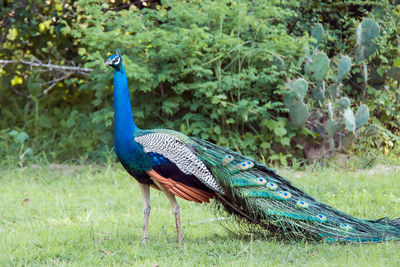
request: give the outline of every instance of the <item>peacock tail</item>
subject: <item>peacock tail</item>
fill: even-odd
[[[278,175],[270,168],[253,160],[227,149],[197,138],[191,138],[191,144],[196,150],[198,159],[204,162],[222,188],[224,194],[217,194],[216,199],[229,213],[252,224],[259,225],[275,235],[298,239],[304,238],[329,242],[337,241],[342,242],[379,242],[387,240],[400,240],[400,219],[393,220],[383,219],[373,221],[358,219],[335,209],[318,201],[293,185],[286,179]]]

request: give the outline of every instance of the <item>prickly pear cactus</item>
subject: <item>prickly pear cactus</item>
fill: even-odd
[[[375,42],[375,40],[380,34],[379,26],[376,21],[370,18],[366,18],[358,25],[356,33],[358,47],[356,53],[356,57],[358,61],[363,61],[361,60],[366,59],[375,54],[379,47]]]
[[[356,119],[353,112],[350,107],[346,109],[345,110],[343,114],[344,122],[346,129],[350,132],[355,132],[356,128]]]
[[[369,117],[369,111],[368,107],[364,104],[362,104],[358,109],[356,115],[356,125],[357,129],[363,126],[367,121],[368,123]]]
[[[309,113],[307,107],[303,102],[303,101],[308,89],[308,84],[305,79],[299,78],[293,82],[291,81],[286,84],[287,93],[283,100],[285,105],[289,110],[290,118],[294,125],[300,127],[304,125],[307,121],[309,117]]]
[[[375,128],[367,125],[369,120],[369,109],[365,104],[361,104],[358,108],[356,113],[352,110],[352,105],[349,98],[345,96],[341,96],[343,85],[343,81],[349,77],[352,66],[352,59],[347,55],[336,57],[332,60],[324,53],[318,50],[319,45],[322,41],[324,31],[321,24],[315,24],[311,31],[311,36],[317,41],[311,42],[315,50],[306,58],[304,69],[306,76],[310,79],[310,83],[305,79],[301,78],[291,81],[286,84],[286,92],[283,102],[288,109],[291,122],[296,126],[300,127],[306,125],[329,142],[330,148],[333,151],[340,149],[355,142],[359,135],[370,135],[376,133]],[[360,56],[362,60],[369,55],[368,51],[374,48],[376,37],[379,36],[379,28],[375,21],[371,19],[365,19],[360,24],[357,30],[357,43],[360,49]],[[363,89],[365,89],[368,81],[368,69],[365,61],[362,61],[362,75]],[[336,64],[329,64],[332,62],[337,62],[337,66],[331,66]],[[393,74],[398,75],[397,69]]]
[[[347,109],[350,108],[350,100],[346,97],[342,97],[339,101],[338,103],[340,111],[343,112]]]
[[[313,56],[311,61],[306,70],[311,76],[314,81],[322,81],[326,76],[328,72],[329,68],[329,59],[325,53],[318,53]]]
[[[351,67],[351,59],[347,56],[343,56],[340,60],[338,65],[337,76],[337,82],[339,83],[347,76],[350,71]]]
[[[321,42],[323,37],[324,30],[321,24],[320,23],[316,23],[313,27],[311,32],[311,36],[316,40],[316,44],[315,42],[314,46],[318,46]]]

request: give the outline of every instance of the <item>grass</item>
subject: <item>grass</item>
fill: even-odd
[[[204,222],[216,216],[210,206],[192,203],[179,200],[182,212],[183,234],[183,243],[180,247],[176,243],[175,226],[168,201],[161,193],[152,189],[149,240],[146,245],[140,244],[143,216],[140,192],[136,182],[132,179],[117,164],[108,167],[90,166],[73,166],[57,168],[43,167],[0,170],[0,266],[34,266],[38,265],[99,266],[108,265],[149,266],[197,266],[201,265],[252,266],[302,265],[317,266],[400,266],[400,242],[386,242],[378,244],[352,244],[348,245],[317,243],[277,241],[232,234],[224,229],[224,224],[233,224],[233,221],[217,222]],[[286,171],[281,172],[299,186],[320,200],[358,217],[375,219],[385,216],[400,216],[400,194],[399,171],[353,172],[330,169],[300,172]]]

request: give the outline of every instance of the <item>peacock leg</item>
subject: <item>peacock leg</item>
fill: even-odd
[[[146,184],[143,184],[139,183],[139,186],[142,194],[143,202],[144,223],[143,229],[143,233],[141,241],[142,243],[146,243],[146,239],[148,239],[147,232],[148,228],[148,224],[151,207],[150,204],[150,185]]]
[[[181,244],[182,240],[181,230],[180,221],[180,208],[176,200],[175,195],[174,195],[168,191],[165,192],[172,206],[172,213],[173,213],[175,217],[177,236],[177,240],[178,244]]]
[[[172,208],[172,213],[173,213],[175,217],[177,236],[177,240],[178,244],[181,244],[182,240],[181,230],[180,219],[180,208],[176,200],[175,195],[174,195],[163,186],[158,183],[157,181],[153,180],[154,182],[159,188],[167,197],[171,204]]]

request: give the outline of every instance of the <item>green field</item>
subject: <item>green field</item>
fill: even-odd
[[[229,220],[222,223],[210,220],[216,217],[210,205],[200,205],[179,200],[182,212],[183,236],[183,245],[177,246],[174,219],[170,211],[169,201],[159,192],[153,189],[151,199],[152,206],[149,228],[149,241],[144,245],[140,243],[143,218],[141,196],[136,182],[118,165],[104,166],[54,166],[48,167],[28,167],[20,169],[0,170],[0,266],[35,266],[39,265],[72,266],[132,265],[149,266],[210,266],[215,265],[238,266],[285,266],[289,265],[326,266],[400,266],[400,242],[387,242],[379,244],[352,244],[348,245],[267,240],[260,238],[234,234],[224,229],[226,224],[235,224]],[[358,217],[376,219],[385,216],[400,217],[400,171],[392,168],[352,172],[333,169],[324,169],[304,172],[282,171],[296,185],[302,188],[320,200]]]

